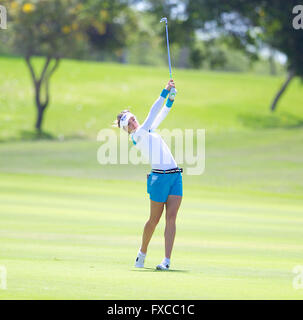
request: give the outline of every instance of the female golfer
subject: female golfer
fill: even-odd
[[[165,256],[161,263],[155,267],[159,270],[168,270],[170,266],[170,261],[176,230],[176,216],[182,200],[182,169],[178,167],[168,147],[159,134],[154,131],[168,114],[172,107],[175,98],[176,90],[170,90],[175,87],[174,81],[171,79],[161,93],[160,97],[157,99],[151,108],[149,114],[141,126],[133,114],[127,110],[122,111],[117,117],[117,125],[129,133],[133,143],[150,162],[152,170],[147,179],[147,191],[150,195],[150,216],[145,225],[142,239],[142,243],[135,262],[135,267],[143,268],[148,246],[154,231],[161,217],[165,204],[166,208],[165,247]],[[161,107],[169,94],[165,107]]]

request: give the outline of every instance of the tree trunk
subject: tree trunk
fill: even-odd
[[[290,70],[287,77],[286,81],[284,83],[281,88],[276,95],[271,106],[271,110],[272,112],[276,110],[277,104],[283,93],[284,93],[290,82],[293,78],[295,76],[295,72],[292,70]]]
[[[39,134],[40,132],[41,134],[41,128],[43,116],[43,108],[42,106],[40,93],[41,91],[41,79],[35,79],[34,82],[34,86],[35,100],[37,115],[35,125],[35,127]]]
[[[38,132],[41,133],[42,122],[43,120],[44,109],[40,108],[38,108],[37,111],[37,117],[35,127]]]
[[[39,134],[42,132],[42,125],[44,112],[49,103],[49,80],[54,71],[56,70],[59,64],[60,58],[54,58],[55,62],[52,68],[49,68],[52,58],[47,56],[40,78],[36,76],[35,72],[30,60],[30,56],[26,56],[26,61],[31,73],[32,79],[34,84],[35,94],[35,100],[37,111],[37,116],[36,120],[35,127]],[[41,97],[41,90],[44,85],[45,91],[45,96],[43,100]]]
[[[47,105],[47,102],[44,103],[44,105],[42,104],[41,99],[41,83],[39,79],[38,81],[36,81],[34,85],[35,93],[35,100],[36,104],[37,116],[36,120],[35,127],[39,134],[40,133],[41,133],[42,130],[41,130],[43,118],[43,114],[45,109]]]

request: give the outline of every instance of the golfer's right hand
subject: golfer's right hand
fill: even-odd
[[[169,91],[172,89],[170,88],[175,88],[175,84],[173,79],[170,79],[167,84],[165,88],[165,89]]]

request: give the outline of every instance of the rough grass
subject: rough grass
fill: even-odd
[[[149,107],[157,96],[168,78],[166,68],[160,68],[73,61],[64,60],[52,78],[51,89],[51,102],[46,112],[43,128],[52,138],[59,139],[75,137],[81,138],[88,137],[95,139],[99,130],[106,127],[110,127],[118,112],[130,106],[132,111],[137,115],[138,119],[142,121],[146,115]],[[303,128],[302,111],[303,104],[302,95],[302,85],[298,79],[294,80],[281,100],[276,113],[272,114],[269,110],[270,103],[284,79],[280,77],[273,77],[261,75],[177,70],[173,74],[179,91],[175,106],[175,112],[166,119],[165,128],[204,128],[215,132],[236,131],[248,129],[286,128]],[[34,106],[32,85],[27,68],[22,59],[14,58],[0,58],[0,139],[4,140],[21,138],[32,139],[36,112]],[[38,58],[35,65],[38,71],[42,61]]]

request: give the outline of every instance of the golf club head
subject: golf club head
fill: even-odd
[[[168,18],[164,17],[160,20],[160,24],[161,22],[165,22],[167,25],[167,19]]]

